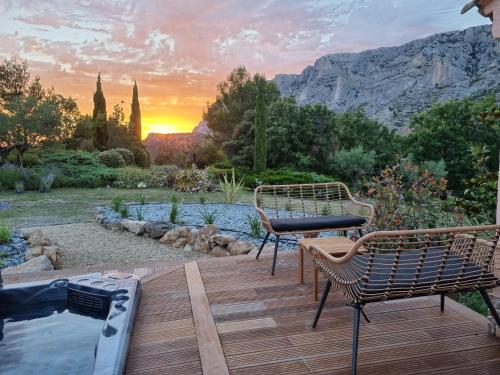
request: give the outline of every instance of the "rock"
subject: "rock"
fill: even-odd
[[[168,231],[173,227],[172,225],[164,222],[147,222],[144,228],[147,235],[152,238],[160,238]]]
[[[226,248],[225,248],[221,246],[215,246],[211,251],[210,253],[212,256],[219,257],[229,256],[230,255]]]
[[[27,249],[25,256],[26,260],[30,260],[36,257],[43,255],[43,250],[45,249],[41,246],[34,246],[36,247],[31,247]]]
[[[200,235],[203,236],[208,239],[210,236],[218,232],[219,230],[217,226],[213,224],[210,224],[200,229]]]
[[[58,246],[46,246],[48,247],[43,247],[43,255],[47,256],[51,262],[54,268],[57,269],[61,268],[61,265],[60,250]]]
[[[52,245],[52,244],[51,240],[44,236],[41,230],[35,230],[26,234],[26,239],[28,243],[29,246],[48,246]]]
[[[54,270],[52,263],[46,255],[41,255],[17,266],[9,267],[2,270],[2,274],[17,273],[24,273],[45,271],[49,271]]]
[[[122,228],[133,233],[137,235],[142,235],[145,231],[145,225],[148,223],[145,221],[141,221],[126,219],[122,219],[120,223]]]
[[[375,49],[356,53],[343,53],[327,55],[320,58],[311,66],[304,69],[301,74],[278,74],[273,80],[284,97],[293,96],[299,105],[320,103],[337,112],[346,112],[361,108],[369,117],[406,133],[410,117],[415,113],[430,107],[437,101],[445,101],[470,97],[483,97],[486,92],[498,92],[500,51],[497,41],[492,38],[490,24],[459,31],[445,32],[409,42],[401,46]]]
[[[210,242],[220,246],[226,247],[231,243],[235,242],[236,240],[235,236],[220,234],[215,234],[210,237]]]
[[[183,249],[184,252],[190,252],[194,251],[194,247],[192,245],[188,244],[186,244]]]
[[[195,251],[203,252],[205,253],[209,253],[211,248],[210,247],[209,239],[201,235],[200,234],[197,238],[195,243],[194,246]]]
[[[244,241],[237,241],[233,243],[231,243],[228,247],[231,256],[238,255],[247,254],[254,248],[254,244],[250,242]]]
[[[174,243],[177,239],[182,238],[187,238],[187,237],[189,233],[189,229],[186,227],[177,227],[172,229],[165,233],[165,234],[159,241],[160,243],[164,243],[168,245],[170,245]]]
[[[189,232],[187,239],[189,245],[194,245],[198,236],[201,230],[194,228]]]
[[[171,245],[175,248],[183,248],[187,243],[187,238],[183,237],[180,237]]]
[[[25,260],[30,260],[43,255],[47,256],[55,268],[60,268],[61,264],[60,254],[60,250],[58,246],[38,246],[32,247],[27,249],[25,256]]]

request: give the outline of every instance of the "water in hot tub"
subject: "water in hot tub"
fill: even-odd
[[[92,374],[95,362],[95,352],[101,330],[105,320],[99,317],[78,313],[68,308],[66,300],[59,303],[24,305],[15,305],[5,309],[0,309],[0,374],[6,375],[63,374]]]

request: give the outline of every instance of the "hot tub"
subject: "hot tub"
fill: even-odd
[[[117,274],[104,277],[99,274],[90,274],[71,278],[40,282],[7,285],[0,289],[0,374],[79,374],[83,375],[96,374],[122,374],[125,367],[129,342],[140,292],[140,282],[131,275]]]

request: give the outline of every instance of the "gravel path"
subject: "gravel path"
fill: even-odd
[[[197,252],[186,252],[161,244],[156,240],[145,237],[140,237],[128,232],[117,232],[106,229],[96,223],[77,223],[60,225],[36,227],[31,229],[40,229],[46,236],[60,246],[63,268],[73,268],[102,265],[121,265],[129,263],[144,263],[158,260],[163,262],[182,263],[197,259],[205,255]]]

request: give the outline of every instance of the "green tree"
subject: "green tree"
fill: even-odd
[[[500,120],[493,118],[483,119],[483,114],[488,112],[495,107],[496,101],[494,95],[489,95],[481,100],[464,99],[434,104],[431,109],[422,112],[411,118],[410,125],[412,131],[406,139],[407,150],[414,155],[415,159],[420,162],[428,160],[444,160],[448,174],[449,187],[461,194],[465,187],[465,181],[473,178],[475,173],[474,156],[470,149],[476,145],[486,146],[490,150],[500,150]],[[498,152],[493,152],[485,167],[494,172],[498,167]]]
[[[93,99],[94,105],[92,118],[95,123],[95,134],[94,143],[98,149],[103,150],[107,148],[108,144],[107,114],[106,107],[106,102],[102,88],[101,81],[101,77],[99,72],[97,79],[96,86],[96,91],[94,92]]]
[[[264,101],[265,89],[265,85],[266,79],[262,76],[256,76],[257,92],[256,96],[255,119],[255,127],[254,132],[255,136],[254,157],[253,167],[256,174],[262,173],[266,168],[267,157],[266,136],[265,134],[266,130],[265,105]]]
[[[138,96],[138,91],[137,84],[135,81],[134,83],[132,101],[131,108],[131,112],[129,124],[129,129],[132,134],[134,134],[137,140],[141,142],[142,136],[141,117],[140,106]]]

